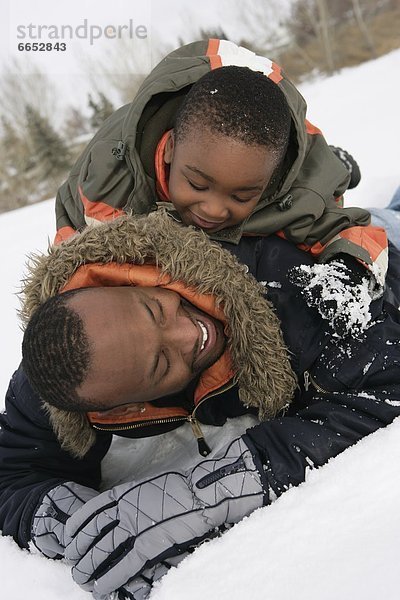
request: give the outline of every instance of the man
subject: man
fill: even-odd
[[[242,239],[237,254],[259,280],[266,284],[268,302],[263,298],[264,291],[235,259],[201,233],[175,224],[161,213],[144,218],[127,218],[87,230],[38,260],[25,290],[24,314],[30,321],[24,339],[23,362],[32,384],[41,395],[46,412],[20,369],[10,386],[0,441],[0,526],[24,547],[31,539],[47,557],[65,556],[73,565],[73,579],[99,599],[117,590],[120,598],[145,598],[152,583],[196,545],[304,480],[306,469],[319,466],[371,432],[391,422],[400,412],[399,344],[400,328],[398,308],[384,297],[372,303],[368,315],[356,315],[357,301],[353,297],[354,323],[367,319],[369,327],[359,327],[354,336],[345,328],[342,337],[331,333],[330,323],[320,317],[319,310],[328,315],[332,299],[323,297],[330,286],[332,294],[351,276],[361,296],[366,282],[339,262],[321,287],[321,265],[304,264],[305,255],[279,237]],[[202,457],[188,472],[167,472],[146,481],[130,482],[99,494],[100,462],[108,449],[112,433],[137,436],[152,435],[191,422]],[[211,458],[197,421],[217,425],[248,410],[257,411],[263,421]],[[36,310],[40,304],[60,291],[65,292]]]

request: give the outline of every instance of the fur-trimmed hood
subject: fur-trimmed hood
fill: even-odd
[[[227,320],[229,336],[228,346],[231,354],[241,401],[246,405],[257,407],[260,418],[272,417],[291,401],[296,384],[296,378],[292,371],[278,320],[272,307],[264,298],[265,290],[230,253],[208,238],[203,232],[178,225],[162,210],[144,217],[125,216],[98,226],[92,226],[58,246],[51,246],[46,254],[32,256],[29,269],[22,292],[21,320],[25,324],[40,304],[61,290],[80,266],[90,263],[114,263],[154,264],[173,281],[180,281],[200,294],[212,294],[223,310]],[[94,442],[95,434],[85,414],[64,411],[46,404],[52,425],[63,447],[76,456],[83,456]]]

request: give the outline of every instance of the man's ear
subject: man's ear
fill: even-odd
[[[174,150],[174,131],[173,129],[168,132],[168,138],[165,146],[164,155],[164,162],[167,164],[171,164],[173,158]]]

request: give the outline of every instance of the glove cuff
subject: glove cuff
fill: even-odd
[[[252,453],[242,437],[235,440],[213,458],[200,462],[192,471],[189,482],[194,495],[199,503],[206,509],[210,507],[210,511],[205,510],[204,515],[212,518],[212,525],[220,525],[226,523],[235,523],[263,505],[268,497],[268,490],[264,488],[264,481],[255,463]]]
[[[31,533],[32,540],[37,549],[46,556],[50,558],[60,558],[64,556],[64,552],[66,541],[65,525],[69,517],[77,510],[83,506],[87,501],[96,496],[98,492],[92,489],[73,482],[65,482],[47,492],[44,496],[33,517]]]

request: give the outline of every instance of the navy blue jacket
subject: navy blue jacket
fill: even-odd
[[[383,298],[373,303],[374,324],[369,328],[361,342],[350,338],[340,341],[330,334],[327,324],[314,309],[307,307],[298,290],[288,281],[287,272],[291,266],[310,261],[309,257],[284,240],[274,236],[267,238],[244,238],[236,248],[229,247],[260,281],[274,282],[274,286],[267,286],[268,296],[275,306],[281,320],[284,337],[291,353],[292,366],[299,378],[299,386],[290,409],[283,415],[249,429],[244,436],[246,443],[254,450],[258,464],[262,463],[271,488],[278,496],[290,486],[304,481],[305,469],[311,465],[319,466],[368,434],[392,422],[400,413],[400,314],[396,282],[400,282],[400,257],[395,251],[390,269],[392,285]],[[97,432],[97,442],[83,459],[75,459],[61,449],[38,397],[32,390],[23,371],[20,367],[12,378],[6,397],[6,410],[0,417],[0,528],[4,535],[11,535],[24,548],[30,540],[32,516],[46,491],[63,481],[73,481],[98,489],[101,479],[101,461],[110,446],[112,433]],[[227,418],[246,413],[234,388],[205,402],[198,413],[199,421],[221,426]],[[147,430],[147,434],[158,434],[160,430]]]

